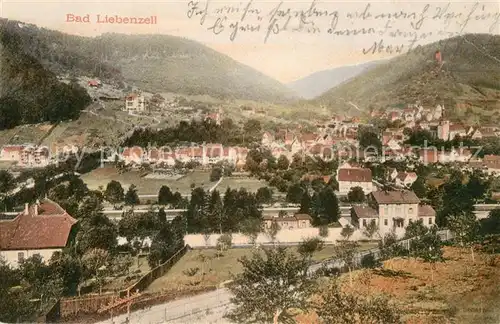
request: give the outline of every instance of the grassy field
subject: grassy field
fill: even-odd
[[[445,262],[435,263],[435,268],[431,269],[431,265],[418,260],[397,258],[384,262],[384,267],[377,269],[364,269],[353,272],[353,287],[349,286],[348,275],[342,275],[341,282],[343,289],[363,295],[371,295],[384,292],[401,309],[404,323],[426,324],[437,323],[499,323],[500,313],[498,307],[500,300],[500,286],[497,281],[500,276],[500,257],[475,252],[475,262],[472,262],[470,250],[452,247],[444,247]],[[297,322],[303,324],[318,323],[315,314],[301,315]]]
[[[147,290],[147,292],[158,292],[166,290],[188,290],[194,286],[206,285],[209,286],[216,285],[228,280],[242,271],[242,267],[238,259],[244,256],[250,257],[255,250],[250,248],[234,248],[224,252],[222,256],[217,257],[215,249],[192,250],[188,251],[184,257],[179,260],[169,272],[162,277],[154,281]],[[320,261],[334,256],[334,246],[325,246],[322,250],[317,252],[312,258],[316,261]],[[374,247],[374,243],[362,243],[359,250],[366,250]],[[191,276],[187,275],[186,272],[197,268],[199,269],[195,275]],[[294,252],[296,252],[296,247],[289,247]]]
[[[141,173],[136,171],[132,171],[121,173],[114,167],[104,167],[96,169],[89,173],[82,175],[82,180],[86,183],[89,188],[93,190],[98,189],[100,185],[104,187],[112,180],[119,181],[126,190],[132,183],[137,187],[139,195],[154,195],[158,194],[160,188],[164,185],[169,186],[172,191],[178,191],[182,194],[189,194],[191,189],[190,187],[193,182],[196,187],[201,187],[208,189],[216,183],[209,182],[209,173],[205,172],[196,172],[190,173],[184,177],[177,180],[151,179],[148,179],[141,177]]]
[[[225,192],[228,187],[232,189],[240,189],[241,187],[245,188],[250,192],[255,192],[261,187],[267,186],[265,182],[254,178],[237,178],[225,177],[217,187],[217,190],[222,193]]]

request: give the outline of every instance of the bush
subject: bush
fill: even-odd
[[[377,259],[376,259],[373,253],[369,253],[369,254],[364,255],[361,260],[361,267],[365,268],[369,268],[371,269],[380,267],[383,264]]]

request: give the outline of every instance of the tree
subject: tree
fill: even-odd
[[[349,225],[346,225],[346,226],[342,228],[341,233],[340,233],[343,239],[345,240],[349,240],[350,238],[354,233],[354,228]]]
[[[496,235],[500,234],[500,208],[499,208],[492,210],[489,214],[487,218],[480,220],[480,229],[481,235],[485,235],[492,234]]]
[[[50,266],[44,263],[40,255],[35,255],[25,260],[20,264],[20,272],[23,279],[28,285],[31,292],[34,298],[40,298],[42,307],[45,307],[62,296],[63,286],[62,280],[57,273],[52,272]]]
[[[0,199],[12,189],[15,187],[15,183],[13,175],[8,171],[4,170],[0,170]]]
[[[399,310],[393,305],[389,304],[389,299],[382,295],[368,298],[354,295],[354,294],[342,291],[337,282],[332,282],[326,290],[323,286],[318,292],[319,301],[313,304],[313,309],[320,319],[320,323],[331,324],[363,324],[367,323],[378,324],[397,324],[402,323]]]
[[[126,238],[129,243],[137,248],[136,255],[137,253],[137,262],[139,265],[139,255],[142,248],[143,248],[145,239],[152,236],[156,233],[158,226],[157,215],[151,210],[145,213],[135,213],[131,210],[124,213],[118,224],[118,231],[121,236]]]
[[[356,265],[356,253],[360,245],[355,241],[341,240],[335,247],[335,255],[343,264],[348,270],[349,274],[349,279],[350,285],[352,288],[352,275],[351,271],[353,270]]]
[[[288,253],[282,248],[264,249],[264,255],[260,253],[254,253],[251,259],[244,257],[238,261],[243,265],[243,272],[239,274],[229,288],[233,295],[230,302],[235,306],[225,317],[234,322],[241,323],[260,323],[283,322],[287,323],[293,321],[293,311],[298,309],[306,311],[309,305],[309,299],[315,288],[315,279],[306,273],[311,262],[304,258],[298,258],[292,253]]]
[[[369,268],[371,269],[380,267],[382,264],[375,256],[374,254],[370,252],[362,257],[361,262],[361,267],[364,268]]]
[[[431,270],[432,281],[433,279],[433,272],[434,266],[436,262],[443,261],[443,253],[441,247],[441,240],[437,232],[437,228],[438,227],[434,226],[410,242],[410,247],[411,251],[414,256],[422,258],[424,262],[432,263]]]
[[[136,186],[133,184],[131,185],[130,185],[126,193],[124,198],[125,204],[130,205],[136,205],[140,203],[140,200],[138,195],[137,192]]]
[[[316,225],[327,225],[338,221],[340,214],[339,202],[332,188],[327,186],[318,193],[314,194],[312,199],[311,208],[313,219]]]
[[[424,178],[420,176],[413,183],[410,188],[417,196],[417,197],[421,199],[426,197],[427,195],[427,189],[426,182],[425,178]]]
[[[386,260],[394,257],[403,256],[407,255],[407,251],[398,242],[397,237],[394,232],[389,232],[384,235],[378,245],[379,245],[380,255],[382,260]]]
[[[324,225],[319,227],[319,233],[320,237],[327,238],[329,234],[329,230],[328,226]]]
[[[221,254],[228,249],[230,249],[232,245],[232,235],[230,234],[222,234],[217,240],[216,247],[218,251],[218,255]]]
[[[302,199],[300,201],[300,208],[299,213],[304,214],[311,214],[311,197],[310,197],[308,192],[307,191],[302,195]]]
[[[219,180],[223,175],[222,169],[219,167],[213,167],[210,174],[210,180],[211,182],[215,182]]]
[[[34,316],[36,313],[36,309],[34,304],[30,300],[32,297],[31,290],[22,283],[22,277],[19,269],[13,269],[6,264],[5,260],[0,257],[0,279],[0,300],[2,301],[0,304],[0,321],[9,323],[20,322],[31,322],[35,321]]]
[[[278,233],[280,230],[281,229],[277,221],[273,220],[272,222],[271,220],[271,224],[269,228],[266,228],[266,233],[269,238],[274,245]]]
[[[99,211],[82,219],[79,225],[80,225],[76,238],[78,252],[83,253],[93,248],[98,248],[113,251],[117,244],[117,228],[110,220],[110,219]]]
[[[302,241],[299,245],[297,249],[298,253],[303,257],[311,258],[314,253],[323,249],[324,243],[322,240],[316,237],[311,237],[313,238],[307,238]]]
[[[260,220],[253,218],[246,218],[241,225],[241,229],[243,234],[249,238],[251,244],[255,244],[255,242],[261,230],[261,224]]]
[[[371,220],[373,221],[369,221],[367,225],[364,228],[363,234],[371,240],[376,233],[378,232],[379,228],[375,220]]]
[[[462,247],[469,245],[471,253],[472,260],[474,263],[474,251],[472,243],[474,242],[477,236],[479,225],[474,214],[469,212],[462,212],[452,215],[448,219],[448,227],[455,236],[457,240]]]
[[[347,196],[349,201],[349,202],[356,203],[360,203],[364,201],[365,199],[365,194],[362,188],[358,186],[353,188],[352,187]]]
[[[162,205],[166,205],[173,202],[173,194],[169,187],[164,185],[160,188],[158,196],[158,204]]]
[[[358,136],[359,144],[361,148],[366,149],[371,148],[375,150],[377,154],[381,154],[382,144],[376,132],[370,129],[360,129],[358,132]]]
[[[63,292],[62,290],[63,295],[67,296],[76,295],[79,284],[83,277],[83,272],[82,265],[78,256],[69,253],[64,251],[61,253],[54,253],[49,261],[49,265],[52,273],[58,274],[56,275],[62,279]]]
[[[104,285],[105,275],[108,271],[107,266],[110,260],[109,254],[106,250],[100,249],[91,249],[85,253],[82,257],[82,264],[84,265],[85,273],[87,277],[91,277],[95,279],[100,289],[102,289],[103,283]]]
[[[167,222],[167,216],[166,212],[164,208],[160,208],[157,217],[158,215],[158,222],[161,224],[163,224]]]
[[[285,155],[280,155],[277,162],[278,169],[283,170],[288,170],[290,163],[288,159]]]
[[[286,201],[292,203],[300,203],[305,190],[304,189],[299,183],[295,183],[289,187],[286,197]]]
[[[113,180],[108,183],[108,184],[104,193],[104,195],[107,201],[115,205],[123,201],[124,197],[124,190],[120,183],[120,182]]]
[[[271,203],[272,199],[273,192],[271,191],[273,190],[268,187],[262,187],[257,190],[256,197],[257,201],[261,204],[267,204]]]
[[[179,239],[182,232],[180,221],[174,224],[174,220],[172,223],[164,223],[160,229],[154,237],[151,244],[150,253],[148,257],[148,262],[151,268],[153,268],[163,263],[173,256],[176,252],[184,246],[184,241]]]
[[[418,221],[412,221],[411,219],[405,230],[405,234],[404,238],[410,238],[419,237],[424,235],[428,232],[428,228],[423,224],[423,220],[419,219]]]

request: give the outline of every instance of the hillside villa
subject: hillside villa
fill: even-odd
[[[9,265],[15,268],[24,260],[35,255],[39,255],[45,263],[47,262],[55,252],[60,252],[71,242],[74,232],[74,225],[78,222],[56,203],[47,198],[32,205],[26,204],[25,209],[13,219],[9,220],[0,220],[0,257],[4,259]]]
[[[145,99],[143,95],[138,93],[130,93],[129,95],[125,97],[125,104],[123,108],[123,111],[127,111],[130,113],[138,112],[142,112],[146,110]]]

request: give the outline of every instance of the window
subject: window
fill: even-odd
[[[432,217],[428,219],[428,224],[431,225],[432,225],[433,221],[432,222]]]
[[[363,226],[366,227],[367,226],[366,219],[363,219]]]
[[[396,206],[396,212],[397,216],[401,215],[402,211],[402,210],[401,206]]]
[[[408,211],[410,215],[411,214],[413,213],[413,209],[411,206]]]
[[[38,253],[33,254],[34,258],[35,257],[41,258],[41,255]]]
[[[19,252],[18,255],[18,262],[20,262],[24,261],[24,254],[23,252]]]
[[[388,224],[388,220],[386,219],[384,219],[384,225],[387,226]]]

